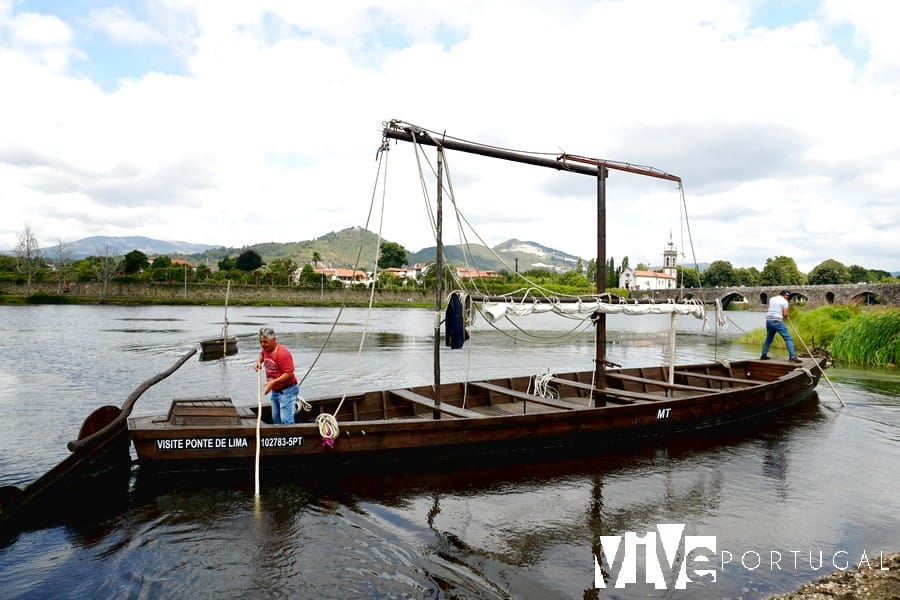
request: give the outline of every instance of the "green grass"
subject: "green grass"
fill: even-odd
[[[830,350],[835,359],[842,363],[852,365],[869,365],[881,367],[900,367],[900,310],[896,309],[874,311],[861,315],[847,324],[835,337],[830,346]]]

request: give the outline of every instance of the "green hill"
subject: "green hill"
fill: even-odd
[[[360,264],[360,269],[369,270],[374,267],[371,263],[378,238],[376,234],[359,227],[354,227],[323,235],[313,240],[284,243],[267,242],[238,248],[214,248],[198,254],[191,255],[191,259],[201,263],[214,264],[226,256],[234,257],[247,250],[255,250],[266,264],[279,259],[291,259],[300,265],[313,264],[314,253],[318,253],[319,263],[326,266],[351,268],[355,265],[361,244],[363,245],[363,260],[368,260],[370,264]],[[542,269],[563,272],[574,269],[579,258],[532,242],[522,242],[513,238],[490,249],[482,245],[469,246],[468,262],[460,245],[445,246],[445,256],[457,266],[472,266],[483,270],[512,271],[517,269],[521,272],[533,269]],[[435,246],[412,252],[407,248],[407,261],[409,265],[434,261]]]

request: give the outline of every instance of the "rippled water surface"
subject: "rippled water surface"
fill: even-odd
[[[523,464],[474,467],[447,472],[378,471],[266,478],[260,499],[254,500],[252,476],[153,480],[136,471],[120,495],[99,490],[93,510],[59,510],[59,518],[0,543],[0,598],[88,597],[93,598],[247,597],[270,598],[561,598],[603,597],[757,598],[790,590],[844,565],[900,549],[900,377],[894,372],[835,369],[828,376],[847,406],[842,409],[825,380],[819,386],[819,399],[750,434],[573,459],[536,459]],[[29,306],[0,308],[0,408],[0,485],[26,486],[60,461],[86,415],[102,404],[119,405],[141,382],[166,369],[202,339],[221,335],[222,308],[204,307]],[[306,396],[430,381],[433,317],[429,310],[348,310],[300,392]],[[192,360],[141,396],[133,414],[165,413],[172,398],[221,393],[240,403],[256,403],[256,331],[263,325],[274,327],[301,370],[315,360],[337,312],[334,308],[229,308],[229,333],[238,337],[239,354],[217,361]],[[602,536],[652,532],[665,523],[684,524],[686,535],[716,536],[716,582],[672,592],[636,584],[613,590],[594,590],[594,553]],[[518,341],[479,322],[464,350],[442,351],[443,379],[591,368],[592,335],[542,317],[524,324]],[[665,317],[633,320],[608,316],[609,359],[627,366],[665,361]],[[737,359],[758,353],[730,342],[742,330],[760,326],[759,313],[729,313],[732,323],[726,331],[704,331],[694,319],[679,320],[679,361]],[[556,346],[534,343],[536,338],[562,338]]]

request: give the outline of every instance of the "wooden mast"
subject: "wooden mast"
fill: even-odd
[[[433,419],[441,420],[441,382],[440,359],[440,344],[441,340],[440,331],[441,317],[443,261],[442,234],[442,188],[443,166],[443,147],[437,146],[437,178],[435,235],[436,239],[436,250],[435,267],[436,271],[435,298],[434,331],[433,347],[434,379],[434,402]]]
[[[596,280],[595,284],[598,296],[605,292],[606,280],[606,181],[609,172],[605,166],[597,166],[597,219]],[[595,366],[592,384],[595,390],[603,390],[606,386],[605,368],[606,364],[606,314],[601,311],[597,311],[595,323]],[[605,400],[601,397],[594,399],[595,406],[605,406]]]

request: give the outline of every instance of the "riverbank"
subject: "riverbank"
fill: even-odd
[[[825,600],[840,599],[879,600],[900,598],[900,552],[884,555],[883,562],[880,557],[872,558],[872,568],[838,570],[819,580],[801,586],[797,591],[782,595],[772,596],[769,600]]]
[[[36,283],[28,291],[23,284],[5,283],[0,286],[0,304],[74,304],[210,306],[225,305],[227,292],[229,306],[368,306],[371,299],[375,306],[384,307],[413,306],[434,306],[433,292],[422,289],[378,289],[372,298],[370,289],[342,288],[307,288],[295,286],[231,286],[215,283],[190,284],[160,283],[111,283],[104,288],[97,282],[72,283],[65,292],[59,293],[57,283]]]

